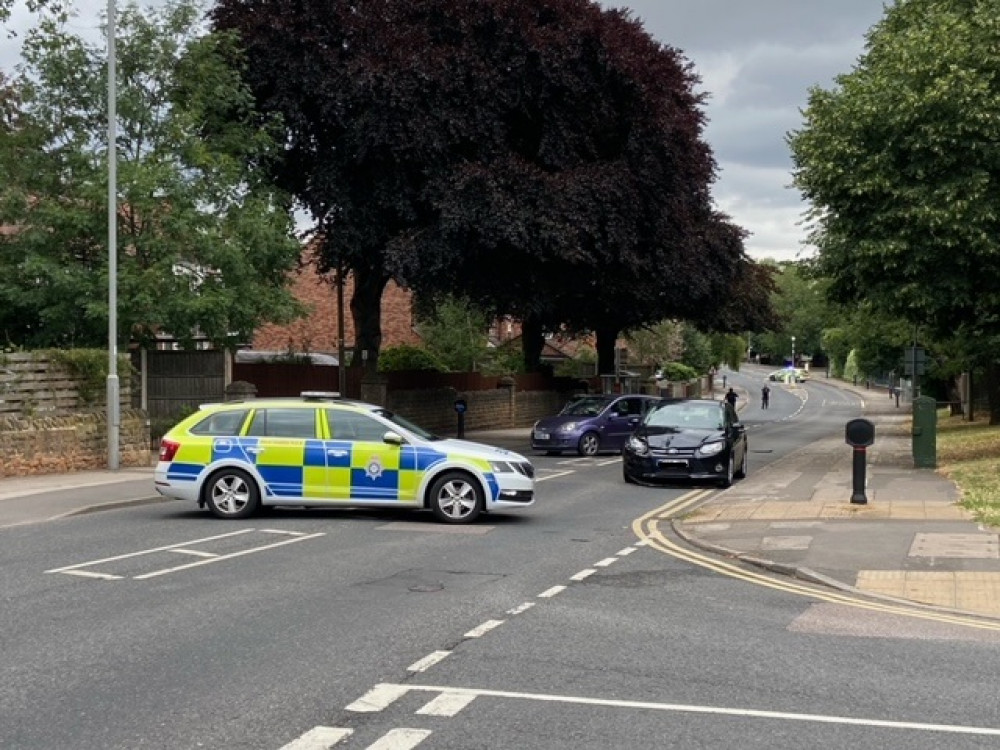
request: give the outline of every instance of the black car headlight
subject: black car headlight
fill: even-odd
[[[713,442],[707,443],[699,447],[697,453],[699,457],[708,457],[717,455],[723,451],[725,447],[725,443],[722,441]]]
[[[626,449],[638,456],[646,456],[649,452],[649,447],[646,441],[636,436],[630,436],[626,444]]]

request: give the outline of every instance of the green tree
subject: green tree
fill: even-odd
[[[285,321],[298,308],[286,287],[288,271],[296,266],[300,252],[289,214],[290,201],[263,178],[261,169],[277,148],[273,127],[261,127],[252,112],[252,100],[240,79],[238,50],[227,35],[198,36],[200,8],[189,0],[183,0],[146,15],[129,5],[118,18],[118,314],[123,338],[146,340],[163,331],[188,341],[198,333],[223,346],[246,341],[261,321]],[[14,84],[19,98],[16,118],[5,117],[0,134],[0,223],[17,228],[0,236],[0,332],[13,343],[34,346],[100,345],[107,342],[108,237],[107,218],[107,98],[105,46],[88,43],[57,18],[47,17],[25,38],[23,69]]]
[[[286,157],[275,172],[278,180],[304,203],[325,239],[324,258],[330,269],[344,263],[358,281],[351,304],[359,347],[377,352],[381,340],[380,297],[391,277],[428,299],[461,291],[494,313],[521,319],[525,366],[538,367],[544,334],[564,326],[596,333],[601,368],[611,369],[616,335],[668,317],[699,317],[724,295],[739,267],[744,234],[711,208],[710,191],[716,164],[701,136],[705,119],[692,70],[676,50],[656,43],[626,11],[604,9],[592,0],[383,0],[377,3],[348,0],[222,0],[212,15],[217,28],[237,30],[247,51],[246,77],[262,111],[282,113],[286,127]]]
[[[487,336],[490,321],[487,314],[465,299],[449,297],[435,306],[432,312],[418,321],[417,330],[431,354],[452,371],[465,372],[479,369],[488,357]]]
[[[942,340],[954,337],[970,342],[967,355],[987,369],[992,423],[1000,423],[1000,292],[995,280],[1000,274],[1000,214],[997,210],[996,186],[1000,171],[996,145],[1000,140],[1000,33],[994,0],[910,0],[888,7],[884,19],[869,32],[867,50],[851,73],[840,76],[832,90],[813,89],[802,128],[788,137],[795,165],[795,183],[812,205],[813,241],[820,250],[819,263],[835,299],[852,304],[863,299]]]
[[[710,339],[695,327],[689,324],[684,324],[682,334],[684,350],[680,361],[701,374],[706,374],[716,363]]]
[[[627,337],[630,358],[639,364],[651,366],[662,366],[666,363],[679,359],[683,351],[682,324],[674,321],[663,321],[652,326],[631,332]]]

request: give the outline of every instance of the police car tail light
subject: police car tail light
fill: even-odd
[[[180,443],[172,440],[163,439],[160,444],[159,457],[159,461],[172,461],[175,455],[180,447]]]

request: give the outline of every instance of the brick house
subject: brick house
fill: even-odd
[[[336,353],[338,328],[337,293],[332,274],[320,274],[308,250],[303,253],[302,266],[292,274],[291,288],[293,295],[310,309],[306,316],[286,325],[265,324],[255,332],[251,345],[253,350]],[[404,344],[419,345],[421,340],[416,331],[411,292],[390,281],[382,296],[382,348]],[[344,323],[345,349],[351,350],[355,338],[353,321],[350,311],[350,300],[353,294],[353,277],[349,275],[345,280],[343,296],[345,318]]]

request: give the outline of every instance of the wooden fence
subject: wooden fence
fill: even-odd
[[[93,387],[83,383],[64,368],[41,352],[24,352],[0,355],[0,414],[13,414],[25,417],[41,416],[46,414],[61,415],[92,409],[104,409],[106,405],[106,390],[104,386]],[[131,404],[131,383],[127,373],[121,377],[120,392],[122,407],[127,409]]]

